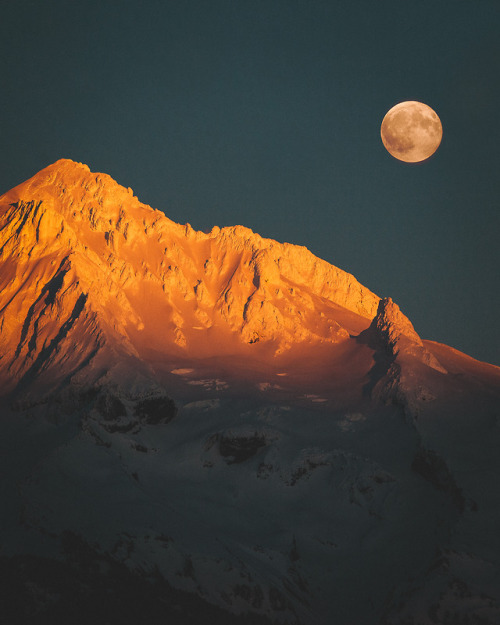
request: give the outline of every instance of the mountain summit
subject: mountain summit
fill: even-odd
[[[82,347],[64,367],[66,375],[81,368],[83,362],[104,347],[144,358],[150,350],[195,356],[232,351],[249,355],[263,352],[280,354],[298,344],[339,343],[369,324],[376,311],[379,299],[349,274],[313,256],[306,248],[264,239],[245,227],[213,228],[208,235],[170,221],[164,214],[139,202],[130,189],[123,188],[105,174],[92,174],[87,166],[61,159],[0,198],[0,241],[2,269],[1,316],[4,379],[13,381],[41,373],[41,360],[50,361],[52,371],[60,368],[57,353],[67,352],[70,343]],[[261,343],[249,350],[244,346]]]
[[[141,203],[129,189],[77,162],[60,160],[0,197],[0,501],[2,533],[0,559],[4,593],[0,606],[5,622],[20,625],[49,622],[146,622],[309,625],[368,623],[375,625],[500,622],[500,497],[498,488],[500,432],[500,369],[421,337],[392,298],[379,298],[350,275],[297,246],[266,239],[240,225],[200,233]]]

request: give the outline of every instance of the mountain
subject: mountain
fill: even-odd
[[[92,173],[87,166],[62,159],[0,197],[0,392],[2,536],[0,562],[7,591],[1,607],[11,623],[87,622],[260,623],[326,624],[493,623],[500,622],[500,497],[496,483],[499,469],[500,368],[479,362],[446,346],[421,339],[408,319],[390,298],[379,298],[349,274],[315,257],[306,248],[265,239],[241,225],[199,233],[147,206],[105,174]]]

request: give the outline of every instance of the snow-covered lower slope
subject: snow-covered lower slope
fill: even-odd
[[[500,369],[476,361],[445,346],[422,340],[394,302],[376,297],[349,275],[297,247],[266,240],[240,226],[198,234],[144,205],[108,177],[69,161],[59,161],[0,198],[0,236],[1,510],[0,567],[7,590],[0,607],[11,623],[74,622],[125,622],[224,623],[365,624],[498,623],[500,619],[500,498],[497,483],[500,467]]]

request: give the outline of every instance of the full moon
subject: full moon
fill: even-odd
[[[398,160],[413,163],[422,161],[430,157],[440,145],[442,137],[442,127],[440,119],[433,109],[425,104],[415,101],[406,101],[398,104],[389,110],[382,121],[381,130],[382,142],[389,153]]]

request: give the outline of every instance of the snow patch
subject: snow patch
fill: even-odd
[[[219,379],[203,379],[199,380],[191,380],[187,383],[194,386],[203,386],[207,390],[217,390],[215,391],[223,390],[229,388],[229,386],[227,382],[223,380]]]
[[[282,387],[276,384],[275,384],[268,382],[261,382],[256,385],[259,390],[261,391],[278,390],[282,390]]]
[[[345,432],[354,430],[357,423],[364,422],[366,419],[365,415],[359,412],[350,413],[346,414],[342,420],[338,424],[341,430],[345,431]]]
[[[191,402],[183,406],[183,410],[199,409],[204,410],[216,409],[220,407],[220,399],[210,399],[206,400],[202,400]]]

